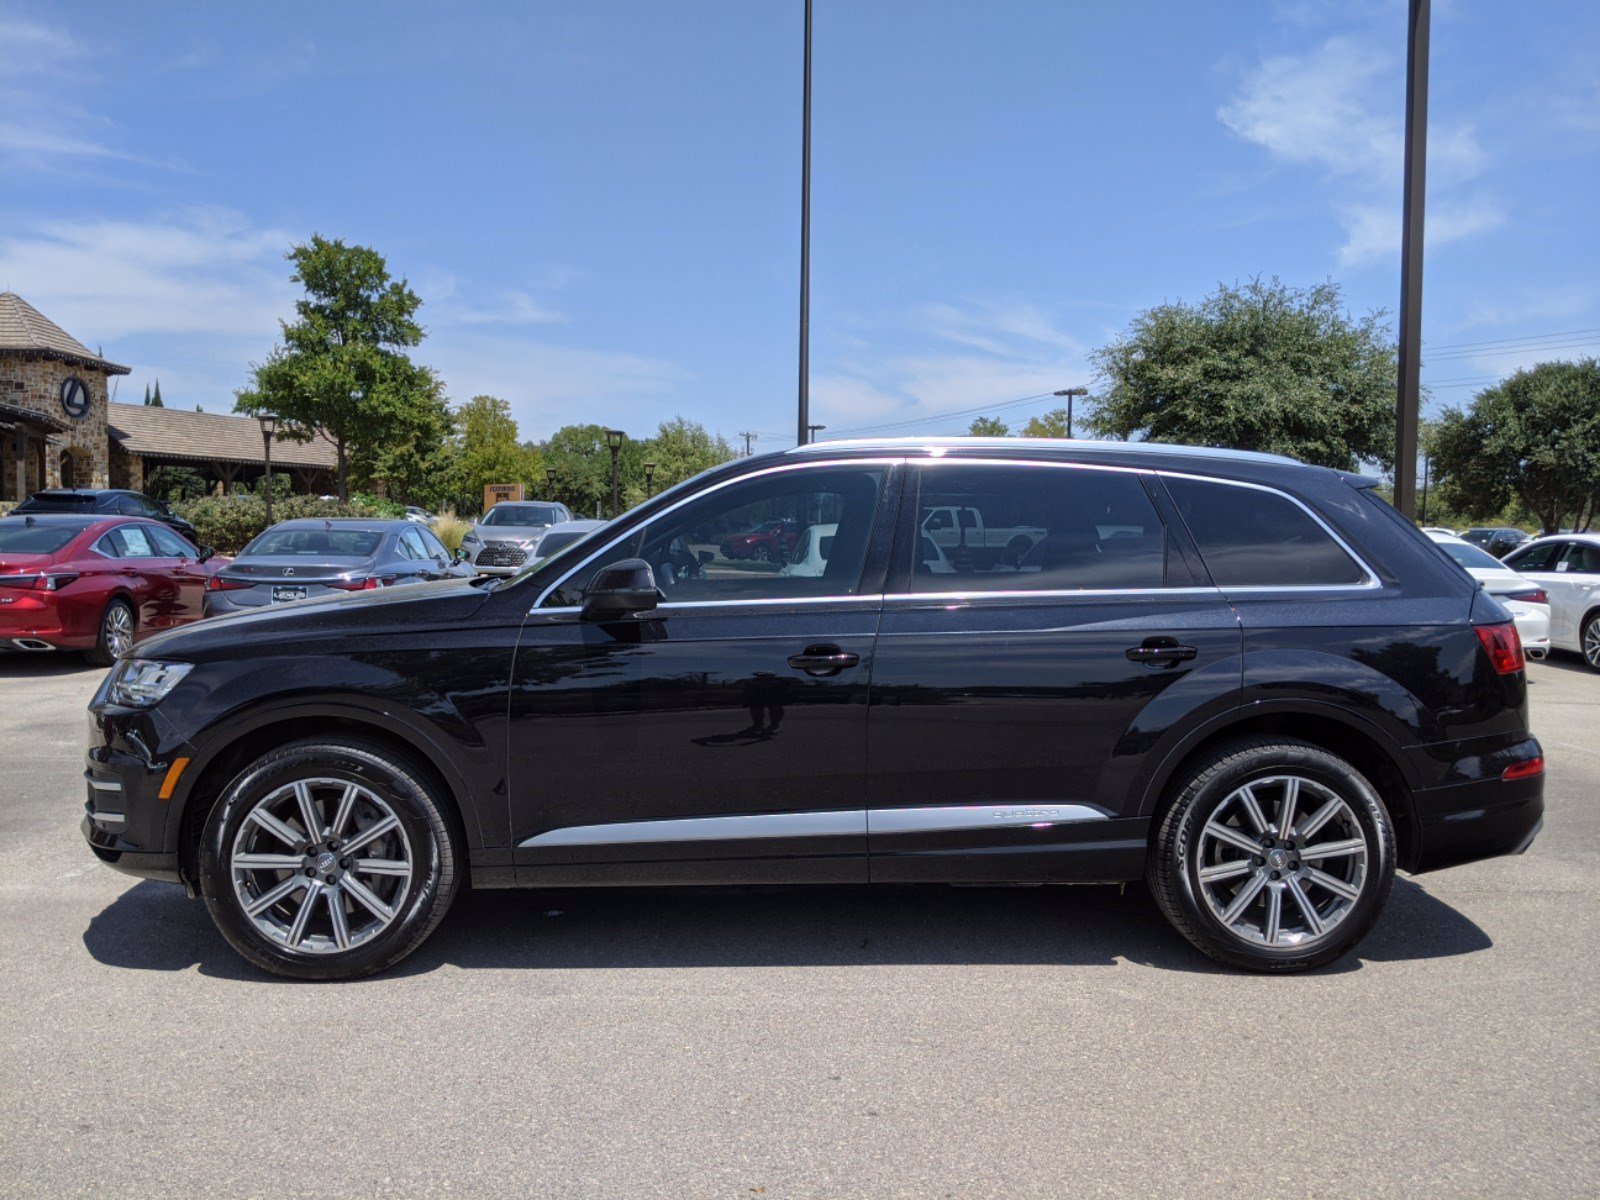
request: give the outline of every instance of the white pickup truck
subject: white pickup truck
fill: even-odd
[[[929,509],[922,523],[922,531],[950,558],[966,557],[980,560],[999,561],[1014,567],[1035,543],[1045,537],[1048,531],[1041,527],[1015,526],[991,526],[986,524],[981,509],[969,506],[934,506]]]

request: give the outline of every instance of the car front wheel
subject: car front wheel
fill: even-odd
[[[1372,786],[1350,763],[1312,744],[1290,739],[1251,739],[1224,745],[1194,765],[1174,786],[1173,798],[1157,828],[1147,874],[1156,900],[1172,924],[1203,952],[1235,967],[1272,972],[1303,970],[1329,963],[1353,948],[1372,927],[1386,902],[1394,871],[1394,833],[1388,814]]]
[[[1586,663],[1592,670],[1600,671],[1600,611],[1587,616],[1580,633],[1580,643],[1583,657]]]
[[[385,970],[415,950],[444,917],[459,885],[462,857],[439,786],[412,762],[383,745],[358,739],[308,739],[292,742],[259,758],[237,777],[208,816],[202,844],[200,885],[211,916],[232,946],[253,963],[280,976],[320,980],[353,978]]]

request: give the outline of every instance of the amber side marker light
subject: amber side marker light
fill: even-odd
[[[1545,769],[1545,759],[1540,755],[1519,763],[1513,764],[1504,768],[1501,778],[1506,781],[1516,780],[1542,774]]]
[[[183,773],[192,759],[185,757],[181,757],[174,760],[169,767],[158,794],[158,798],[162,801],[169,801]]]

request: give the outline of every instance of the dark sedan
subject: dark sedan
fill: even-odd
[[[280,522],[251,541],[228,567],[209,577],[204,601],[206,617],[238,612],[324,595],[453,578],[470,579],[476,574],[470,566],[458,562],[431,531],[408,520],[303,519]]]

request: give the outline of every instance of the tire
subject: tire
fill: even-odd
[[[752,550],[751,557],[756,561],[762,563],[769,563],[773,561],[774,557],[772,552],[766,545],[757,545]]]
[[[1580,655],[1587,666],[1593,671],[1600,672],[1600,609],[1587,615],[1580,627],[1579,634]]]
[[[307,738],[264,754],[237,776],[207,817],[201,844],[200,888],[213,920],[229,943],[250,962],[274,974],[305,980],[351,979],[381,972],[411,954],[442,921],[459,887],[464,859],[450,809],[438,786],[408,758],[383,745],[357,738]],[[306,826],[321,823],[314,840],[305,836]]]
[[[102,614],[98,627],[95,647],[84,652],[86,660],[94,666],[109,667],[116,663],[121,653],[132,646],[136,620],[133,608],[125,599],[112,599]]]
[[[1197,762],[1174,783],[1151,845],[1146,875],[1160,909],[1181,934],[1207,955],[1231,966],[1263,972],[1293,972],[1327,965],[1353,948],[1376,922],[1388,897],[1395,867],[1395,839],[1390,817],[1372,785],[1350,763],[1310,743],[1284,738],[1253,738],[1224,744]],[[1292,794],[1289,838],[1280,837],[1277,825]]]

